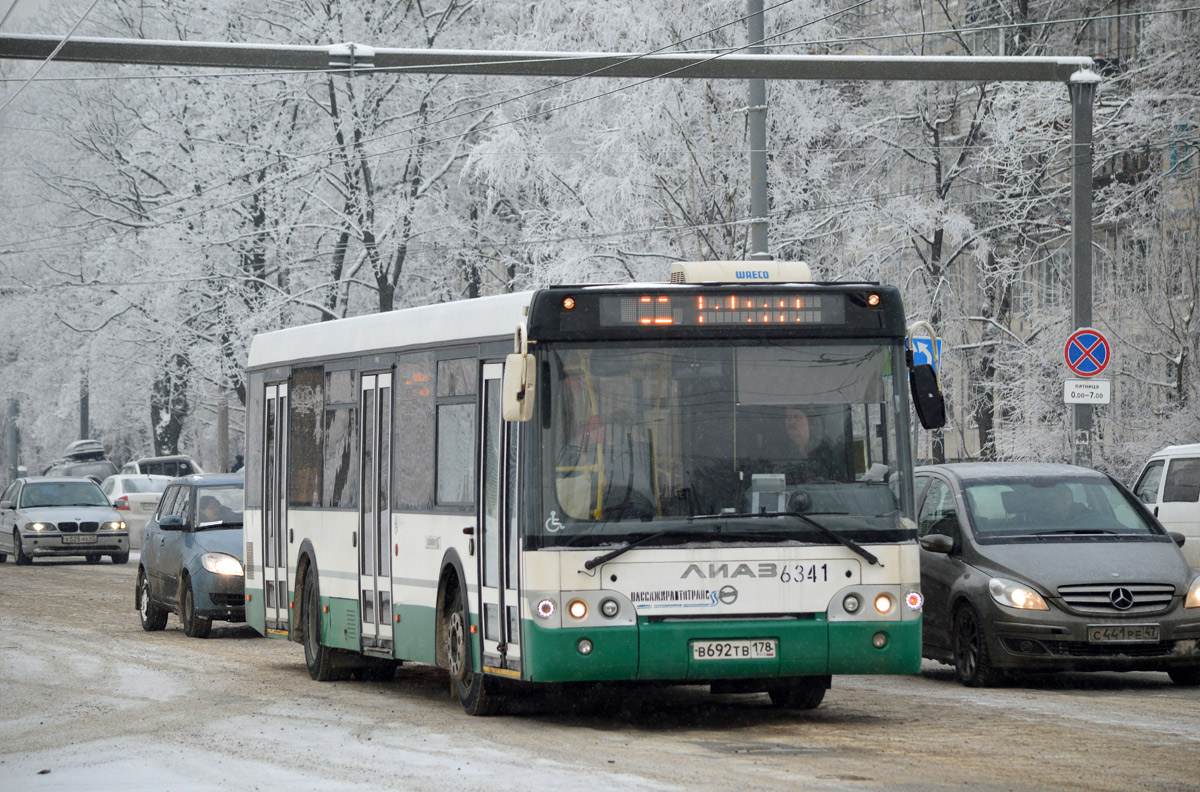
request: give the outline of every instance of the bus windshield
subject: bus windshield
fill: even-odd
[[[546,345],[542,379],[541,514],[526,531],[537,546],[578,546],[626,541],[677,525],[682,533],[742,540],[757,535],[808,537],[819,527],[871,540],[872,531],[895,535],[901,510],[886,481],[903,466],[896,409],[898,402],[892,372],[901,370],[899,346],[874,340],[835,342],[825,340],[705,344],[701,342]]]

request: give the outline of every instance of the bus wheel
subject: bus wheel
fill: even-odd
[[[805,677],[792,680],[778,686],[771,687],[768,691],[772,703],[778,707],[788,709],[808,710],[817,708],[822,702],[829,685],[828,677]]]
[[[315,569],[310,568],[304,578],[303,595],[303,642],[306,665],[311,678],[316,681],[332,681],[344,679],[346,673],[335,661],[335,650],[321,643],[321,607]]]
[[[469,617],[461,589],[457,586],[445,613],[449,669],[453,687],[465,712],[470,715],[481,716],[494,715],[500,708],[503,698],[494,690],[494,681],[485,675],[474,671],[469,628]]]

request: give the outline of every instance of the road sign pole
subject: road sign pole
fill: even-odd
[[[1072,111],[1072,186],[1071,195],[1073,267],[1072,271],[1073,315],[1073,328],[1091,327],[1092,321],[1092,224],[1093,102],[1099,77],[1088,71],[1082,70],[1073,75],[1068,85]],[[1093,417],[1091,405],[1077,403],[1072,406],[1072,459],[1074,464],[1088,467],[1092,466],[1092,442]]]

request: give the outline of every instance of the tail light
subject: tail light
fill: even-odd
[[[113,507],[118,510],[129,510],[130,508],[127,496],[122,496],[113,501]]]

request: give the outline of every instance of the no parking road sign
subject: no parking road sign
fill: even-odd
[[[1082,328],[1075,331],[1067,340],[1064,351],[1066,364],[1073,373],[1082,377],[1092,377],[1101,373],[1109,363],[1111,352],[1108,340],[1097,330],[1090,328]]]

